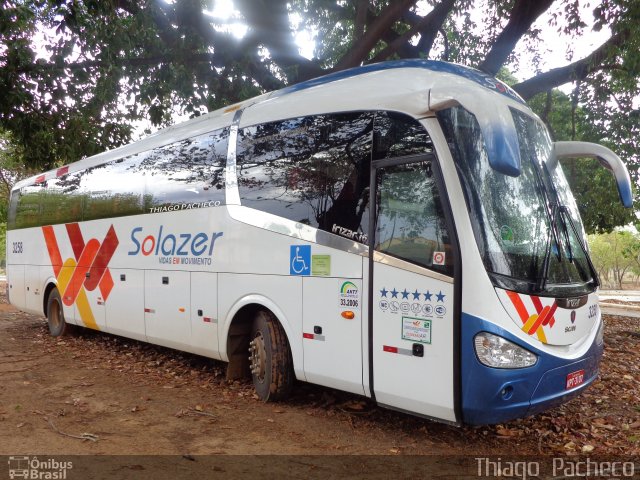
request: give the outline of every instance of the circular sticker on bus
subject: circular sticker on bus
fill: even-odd
[[[445,257],[445,252],[435,251],[433,255],[432,261],[433,265],[444,265],[446,256]]]
[[[514,241],[514,233],[510,226],[504,225],[500,228],[500,235],[502,242],[506,245],[513,245]]]

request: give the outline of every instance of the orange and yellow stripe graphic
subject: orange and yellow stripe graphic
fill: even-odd
[[[79,225],[75,223],[65,225],[75,258],[68,258],[63,262],[55,232],[52,226],[42,227],[44,238],[63,303],[68,306],[75,304],[81,319],[85,326],[98,330],[99,329],[88,299],[87,291],[93,291],[97,286],[102,296],[102,301],[106,301],[114,285],[108,265],[119,243],[113,224],[109,229],[103,241],[92,238],[85,244]]]
[[[554,315],[557,309],[557,304],[555,300],[551,306],[543,306],[538,296],[529,296],[537,312],[530,315],[519,294],[508,290],[506,293],[514,306],[523,324],[521,329],[529,335],[535,334],[542,343],[547,343],[544,327],[548,325],[550,329],[555,323]]]

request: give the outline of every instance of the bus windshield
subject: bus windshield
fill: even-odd
[[[460,106],[438,112],[438,116],[456,165],[469,209],[475,238],[487,270],[496,286],[524,293],[552,296],[574,296],[592,292],[597,285],[584,245],[584,232],[575,201],[560,166],[549,171],[546,166],[551,150],[551,142],[545,127],[537,120],[515,109],[510,109],[517,132],[521,159],[521,174],[515,178],[496,171],[490,167],[481,130],[474,115]]]

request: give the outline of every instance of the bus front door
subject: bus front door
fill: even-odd
[[[369,261],[373,274],[370,292],[371,304],[369,358],[370,380],[377,403],[392,408],[456,423],[454,408],[454,311],[453,256],[437,185],[432,170],[432,160],[428,156],[403,160],[383,160],[375,162],[372,186],[375,208],[373,214],[370,247],[372,257]]]

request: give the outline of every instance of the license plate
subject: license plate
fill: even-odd
[[[568,374],[566,378],[566,390],[572,389],[580,385],[584,382],[585,370],[580,370]]]

